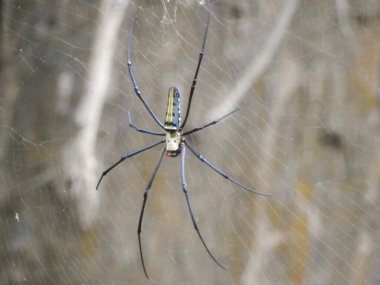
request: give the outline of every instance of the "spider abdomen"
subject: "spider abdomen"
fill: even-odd
[[[167,109],[164,126],[165,130],[170,132],[179,130],[180,125],[180,120],[181,122],[180,113],[180,92],[178,88],[174,87],[169,87],[168,98]]]

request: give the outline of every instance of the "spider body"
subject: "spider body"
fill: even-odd
[[[266,196],[269,195],[254,190],[242,184],[225,173],[211,163],[193,148],[185,138],[186,136],[204,129],[219,122],[240,109],[236,109],[213,121],[188,131],[183,131],[189,115],[192,99],[196,86],[198,74],[204,53],[211,12],[210,5],[208,9],[202,45],[199,54],[198,62],[193,79],[191,87],[186,111],[183,122],[181,122],[180,105],[180,93],[177,87],[173,87],[169,88],[167,110],[164,123],[159,120],[142,95],[137,84],[132,71],[132,66],[130,54],[132,39],[132,34],[136,21],[136,17],[132,22],[129,30],[128,39],[127,61],[129,73],[135,94],[143,104],[150,115],[163,131],[161,132],[152,131],[136,127],[133,123],[130,113],[128,111],[129,126],[139,132],[165,138],[135,151],[129,153],[123,156],[103,172],[97,184],[96,188],[97,190],[104,176],[126,159],[165,143],[165,146],[160,153],[158,160],[144,191],[143,200],[137,230],[140,254],[141,261],[145,276],[149,278],[146,269],[143,254],[141,238],[143,216],[149,192],[162,160],[164,153],[171,158],[180,155],[180,179],[183,193],[184,193],[189,213],[195,230],[209,256],[217,265],[226,270],[229,270],[219,262],[210,251],[202,236],[192,209],[186,182],[185,173],[185,152],[187,148],[197,159],[227,180],[241,188],[247,191]]]
[[[167,110],[164,124],[165,134],[166,151],[166,155],[170,157],[176,157],[180,152],[183,143],[183,139],[179,130],[180,126],[181,119],[180,112],[180,91],[175,87],[170,87],[168,93],[168,97]]]

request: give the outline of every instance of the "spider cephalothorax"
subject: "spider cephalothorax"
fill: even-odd
[[[180,152],[180,150],[183,145],[183,139],[180,133],[181,132],[166,132],[165,136],[166,150],[166,155],[172,157],[173,157],[177,156]]]
[[[132,41],[132,33],[136,20],[135,18],[130,27],[128,38],[128,48],[127,52],[128,62],[128,69],[135,93],[144,105],[146,109],[158,125],[162,128],[164,132],[159,132],[147,130],[136,127],[133,123],[129,111],[128,114],[130,127],[139,132],[156,136],[166,137],[165,138],[135,151],[129,153],[121,158],[103,172],[97,184],[96,188],[97,190],[104,176],[126,159],[153,148],[158,145],[165,143],[165,148],[162,149],[155,167],[147,185],[145,189],[143,202],[140,214],[137,233],[138,233],[139,248],[142,266],[146,277],[148,277],[143,256],[141,238],[142,224],[145,207],[149,192],[165,152],[167,156],[174,157],[180,155],[181,162],[180,165],[181,176],[180,177],[182,189],[185,196],[188,209],[194,227],[205,249],[214,262],[224,269],[228,269],[216,259],[207,246],[198,227],[196,219],[192,209],[186,183],[185,174],[185,152],[187,148],[196,158],[226,179],[238,186],[246,190],[257,194],[268,195],[251,189],[232,178],[212,164],[193,148],[184,137],[215,124],[240,109],[234,110],[214,121],[188,131],[183,131],[189,115],[192,99],[196,86],[198,74],[204,53],[204,49],[206,41],[211,11],[209,6],[207,15],[203,40],[195,73],[190,90],[186,111],[183,122],[181,122],[180,109],[180,91],[175,87],[169,88],[167,110],[164,124],[159,120],[141,94],[132,71],[132,64],[130,58],[130,49]]]

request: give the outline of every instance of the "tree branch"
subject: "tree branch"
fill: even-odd
[[[261,51],[251,62],[248,69],[235,86],[226,98],[223,99],[221,104],[212,109],[211,110],[208,115],[208,119],[211,119],[236,107],[251,87],[254,82],[266,69],[273,58],[284,36],[286,30],[291,22],[297,8],[299,0],[288,0],[283,9],[281,14],[277,20],[275,27]]]

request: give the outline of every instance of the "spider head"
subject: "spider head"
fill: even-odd
[[[166,154],[169,156],[177,156],[180,150],[181,142],[181,136],[179,132],[173,131],[175,132],[166,132],[166,138],[165,136],[166,142]]]
[[[165,130],[171,132],[177,131],[179,129],[180,125],[181,118],[180,117],[180,92],[178,88],[176,87],[170,87],[168,93],[168,98],[167,109],[164,126]]]

